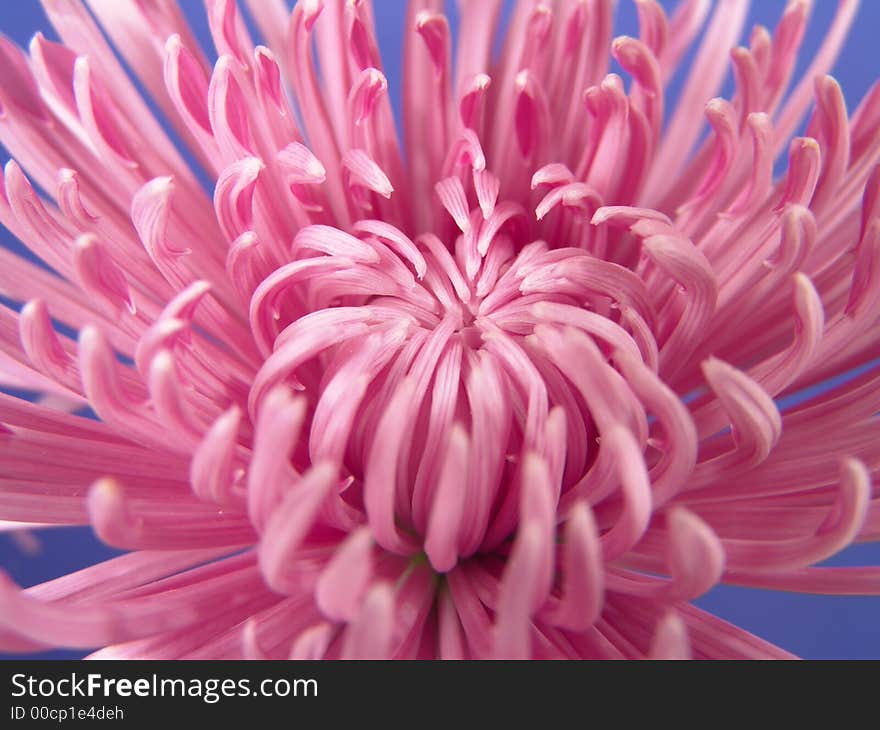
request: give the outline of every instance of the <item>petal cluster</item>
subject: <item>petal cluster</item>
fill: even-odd
[[[44,0],[61,44],[36,35],[27,54],[1,38],[0,140],[13,156],[0,181],[0,220],[33,254],[0,250],[0,372],[3,386],[40,394],[29,401],[0,393],[0,518],[5,526],[86,525],[126,555],[25,590],[0,579],[0,647],[21,652],[59,645],[95,649],[102,658],[787,658],[790,654],[690,604],[719,582],[805,592],[868,594],[880,592],[880,569],[815,567],[853,542],[880,538],[880,501],[871,482],[880,467],[880,166],[880,86],[875,85],[851,116],[830,71],[858,7],[844,0],[806,74],[793,78],[811,3],[792,0],[772,32],[757,26],[739,47],[749,3],[683,0],[669,17],[656,0],[638,0],[639,37],[613,37],[611,0],[522,0],[514,5],[498,54],[492,55],[502,2],[462,2],[455,39],[440,0],[410,0],[405,20],[402,132],[399,136],[367,0],[244,1],[266,45],[256,45],[234,0],[205,0],[217,61],[209,62],[175,2]],[[669,110],[664,91],[691,47],[695,51],[680,95]],[[714,98],[731,69],[736,83],[732,99]]]

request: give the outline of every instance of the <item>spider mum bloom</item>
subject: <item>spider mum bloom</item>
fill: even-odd
[[[639,37],[612,37],[612,0],[517,2],[497,59],[490,58],[501,2],[464,2],[455,46],[439,0],[416,0],[408,5],[403,68],[403,142],[398,139],[368,2],[250,0],[246,5],[267,45],[255,45],[233,0],[206,0],[206,12],[218,58],[211,66],[172,0],[44,0],[63,45],[35,36],[26,55],[4,39],[0,139],[12,155],[0,187],[0,220],[35,256],[0,251],[0,289],[12,306],[0,308],[0,367],[6,384],[45,394],[38,403],[0,395],[0,519],[12,523],[86,525],[125,555],[28,589],[0,581],[0,643],[14,652],[57,646],[97,648],[97,657],[493,658],[783,658],[791,655],[689,603],[719,582],[805,592],[880,593],[880,569],[814,567],[854,541],[880,537],[880,506],[870,482],[879,465],[880,374],[874,368],[822,392],[814,387],[880,356],[880,89],[876,85],[850,118],[830,70],[858,5],[844,0],[804,78],[791,79],[810,3],[790,2],[773,32],[758,26],[739,48],[747,2],[685,0],[669,18],[654,0],[638,0]],[[664,88],[692,44],[696,57],[665,129]],[[170,137],[168,127],[212,180],[212,201]],[[104,33],[169,124],[157,122]],[[732,100],[714,98],[731,66],[737,83]],[[787,172],[774,179],[776,158],[788,156]],[[779,401],[806,392],[781,412]]]

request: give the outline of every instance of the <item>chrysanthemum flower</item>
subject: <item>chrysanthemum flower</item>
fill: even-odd
[[[772,34],[760,26],[738,48],[747,2],[685,0],[669,19],[655,0],[639,0],[640,37],[612,37],[612,0],[519,1],[496,60],[491,57],[500,1],[463,2],[455,51],[440,0],[416,0],[407,7],[401,143],[378,56],[370,3],[363,0],[301,0],[290,14],[279,0],[246,3],[267,45],[254,45],[233,0],[206,0],[208,22],[219,57],[212,67],[172,1],[78,0],[43,0],[63,46],[36,35],[27,54],[1,42],[0,139],[14,157],[1,180],[0,219],[36,257],[0,251],[0,289],[12,306],[0,309],[4,382],[46,396],[39,403],[0,396],[0,520],[85,526],[128,554],[23,591],[6,578],[0,585],[2,647],[18,652],[57,646],[97,648],[99,657],[752,658],[790,655],[689,603],[719,582],[805,592],[855,594],[880,592],[880,569],[813,567],[854,541],[880,537],[880,508],[870,477],[880,466],[880,375],[875,367],[827,390],[814,387],[880,356],[880,89],[876,85],[850,118],[830,70],[857,7],[844,0],[805,76],[790,83],[810,4],[791,1]],[[145,102],[100,29],[213,182],[213,200]],[[664,128],[664,87],[691,45],[699,46],[679,100]],[[714,98],[731,64],[737,85],[732,100]],[[787,172],[773,178],[779,156],[788,156]],[[613,58],[629,79],[608,73]]]

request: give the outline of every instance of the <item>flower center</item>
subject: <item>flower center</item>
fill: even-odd
[[[283,391],[300,391],[309,434],[307,454],[301,449],[292,456],[297,472],[325,463],[337,471],[346,488],[334,496],[337,528],[350,530],[356,514],[366,514],[377,542],[391,552],[404,555],[425,551],[434,570],[445,573],[466,557],[499,549],[517,532],[525,464],[566,507],[593,490],[607,490],[614,480],[596,465],[593,445],[602,422],[622,421],[643,441],[648,431],[645,414],[608,360],[611,351],[641,367],[651,348],[638,342],[638,332],[648,332],[652,313],[641,280],[631,271],[600,259],[580,248],[552,248],[511,217],[499,222],[476,208],[451,231],[440,228],[452,245],[433,232],[412,239],[386,222],[358,221],[350,234],[324,225],[304,228],[293,243],[294,260],[268,277],[253,295],[251,321],[266,358],[250,390],[250,409],[258,425]]]

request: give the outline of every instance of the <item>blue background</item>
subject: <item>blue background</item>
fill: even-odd
[[[720,586],[698,601],[699,605],[801,656],[809,658],[880,658],[880,597],[838,597],[801,595]],[[0,566],[22,585],[29,586],[74,570],[115,554],[97,541],[88,529],[62,528],[40,533],[41,550],[35,554],[27,554],[7,535],[0,534]],[[876,46],[880,17],[880,0],[864,0],[847,44],[833,72],[842,86],[851,110],[880,75],[880,58]],[[391,94],[399,109],[404,0],[379,0],[374,3],[380,44]],[[56,39],[37,0],[23,0],[0,4],[0,30],[24,48],[37,29]],[[835,0],[817,0],[797,70],[803,72],[827,29],[837,4]],[[848,565],[880,564],[880,544],[853,546],[828,563]],[[757,22],[772,28],[786,4],[784,0],[762,0],[754,2],[746,32]],[[205,49],[213,51],[200,0],[179,0]],[[637,35],[636,15],[631,0],[619,0],[615,33]],[[0,245],[19,247],[10,234],[0,227]],[[82,653],[57,651],[40,655],[48,657],[77,657]],[[447,3],[453,29],[457,20],[454,3]],[[679,80],[675,79],[670,90],[674,99]],[[724,95],[729,96],[732,85],[729,79]],[[675,4],[667,0],[663,3],[668,9]]]

